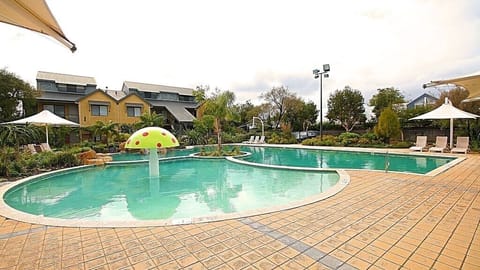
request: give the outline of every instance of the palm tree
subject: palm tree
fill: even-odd
[[[104,134],[106,138],[106,144],[109,145],[110,143],[110,139],[112,135],[118,134],[118,130],[117,129],[118,123],[114,123],[112,120],[109,121],[105,123],[101,121],[97,121],[95,125],[91,126],[91,129],[94,135],[95,136],[99,135],[102,137]]]
[[[218,151],[221,152],[222,134],[222,122],[229,121],[236,119],[238,117],[235,113],[233,105],[234,105],[235,96],[233,92],[227,91],[223,92],[218,92],[211,97],[206,99],[203,105],[204,107],[204,115],[210,115],[214,117],[214,124],[215,130],[217,134],[217,143]]]
[[[162,115],[155,113],[157,112],[154,112],[150,113],[145,113],[140,116],[140,121],[135,124],[136,128],[139,129],[146,127],[155,126],[159,127],[163,126],[164,122],[164,119]]]

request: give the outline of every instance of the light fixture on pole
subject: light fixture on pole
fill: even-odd
[[[315,80],[316,79],[320,78],[319,86],[320,90],[320,126],[319,130],[320,134],[320,138],[323,139],[323,133],[322,129],[323,123],[322,124],[323,119],[322,100],[322,77],[328,78],[329,77],[328,72],[330,71],[330,67],[329,64],[324,64],[323,67],[323,72],[318,69],[314,69],[313,72]]]

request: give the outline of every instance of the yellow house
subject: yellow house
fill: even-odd
[[[124,95],[122,91],[96,90],[77,100],[80,120],[80,125],[83,127],[95,125],[96,121],[107,122],[111,121],[115,123],[126,124],[131,124],[139,121],[140,117],[143,113],[150,113],[150,104],[135,94]]]
[[[117,101],[118,117],[118,123],[132,124],[138,122],[141,115],[145,113],[151,113],[151,104],[146,101],[135,93],[132,93],[125,96]],[[120,91],[114,91],[117,92],[122,92]]]

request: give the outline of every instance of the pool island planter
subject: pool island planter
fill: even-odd
[[[249,152],[241,152],[241,154],[237,155],[228,155],[216,156],[200,155],[201,152],[196,152],[198,153],[193,153],[189,155],[189,157],[207,159],[226,159],[230,157],[234,158],[238,158],[250,156],[252,154]]]

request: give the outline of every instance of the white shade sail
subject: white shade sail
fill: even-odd
[[[450,147],[453,147],[453,119],[474,119],[480,116],[467,112],[461,110],[453,106],[447,97],[444,104],[437,108],[429,112],[410,119],[408,120],[414,120],[437,119],[450,119]]]
[[[0,22],[7,23],[34,31],[51,36],[66,46],[73,52],[76,50],[75,44],[68,39],[63,32],[51,12],[47,4],[44,0],[0,0]]]
[[[39,126],[46,126],[46,141],[48,144],[48,126],[66,126],[75,127],[80,126],[79,124],[68,120],[58,116],[51,112],[47,110],[43,110],[43,111],[32,116],[17,120],[9,122],[1,123],[2,124],[31,124]]]
[[[480,75],[475,75],[471,76],[468,76],[456,78],[452,79],[444,80],[431,81],[431,82],[424,85],[424,89],[426,87],[432,87],[440,85],[451,84],[461,87],[465,89],[469,92],[469,96],[462,102],[469,102],[473,101],[480,100]]]

